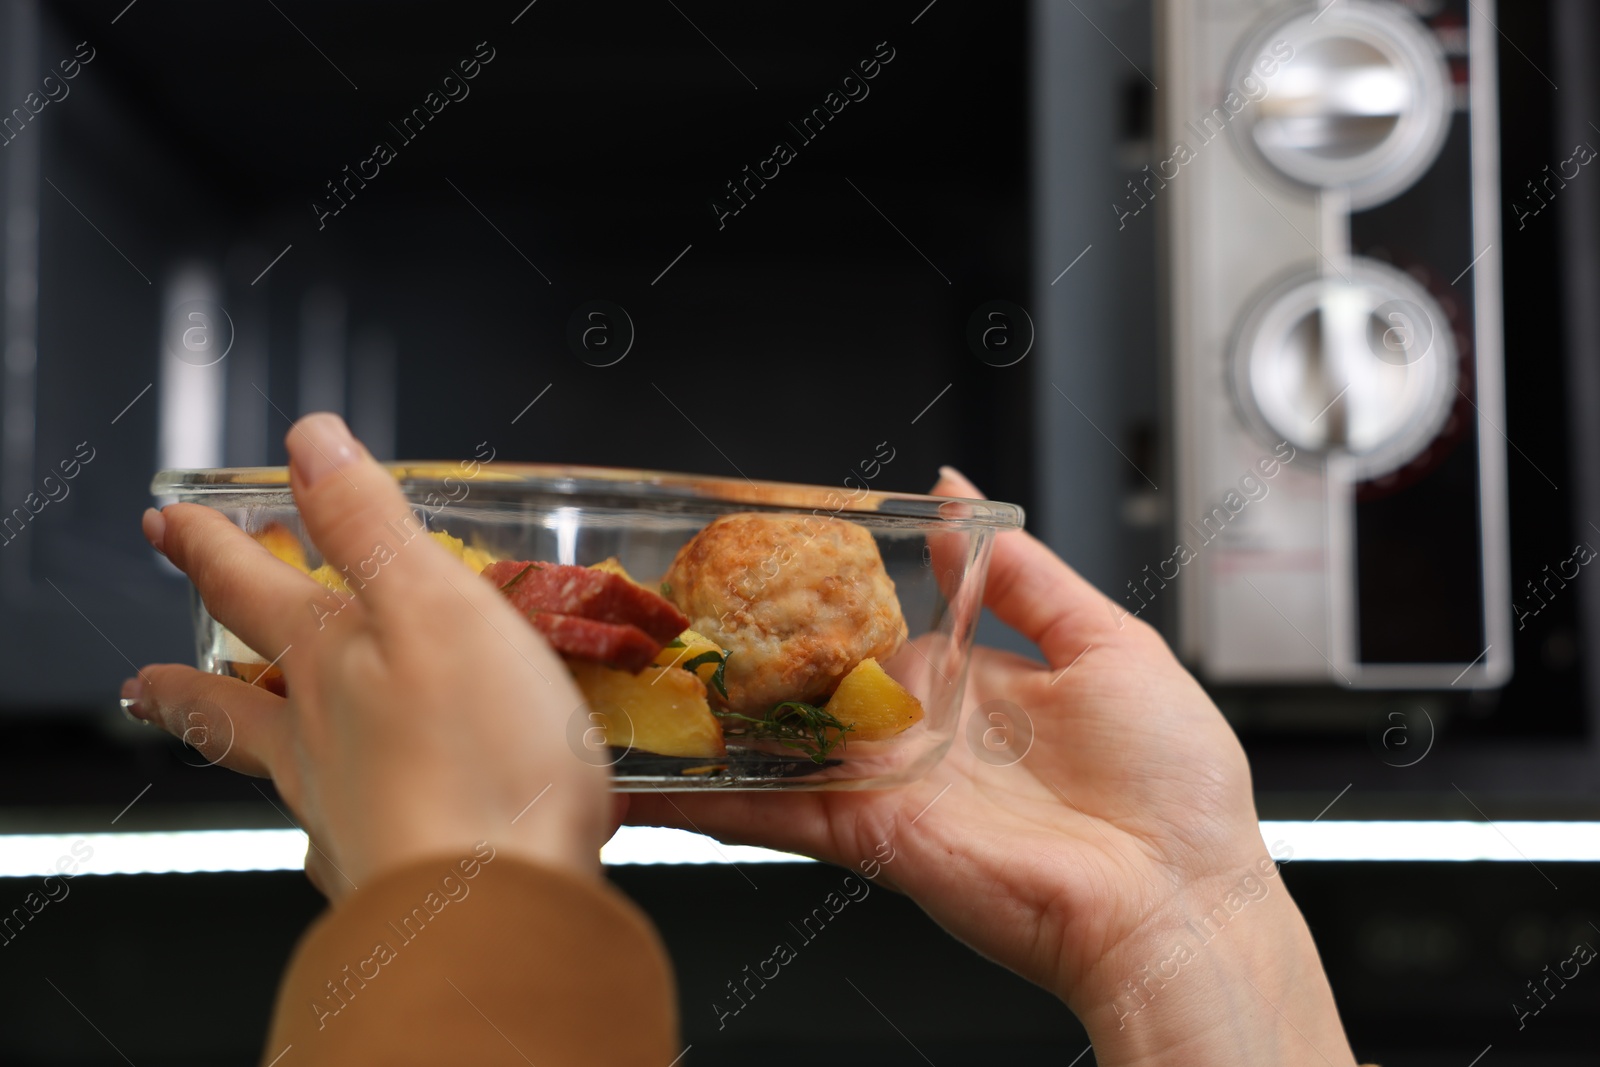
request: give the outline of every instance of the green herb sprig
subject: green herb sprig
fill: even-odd
[[[721,662],[713,673],[710,682],[724,698],[728,697],[725,681],[725,673],[728,661],[733,653],[729,651],[724,654]]]
[[[537,569],[543,569],[541,564],[536,562],[531,562],[504,584],[500,587],[500,591],[504,593],[508,591],[521,581],[530,571]]]
[[[720,653],[715,650],[710,650],[694,657],[679,665],[693,674],[701,666],[716,662],[717,666],[710,679],[710,683],[725,699],[727,695],[725,680],[726,664],[732,653]]]
[[[800,701],[785,701],[776,705],[760,718],[729,712],[712,710],[720,718],[745,724],[745,732],[749,737],[775,741],[784,746],[805,752],[814,763],[823,764],[835,747],[845,747],[846,734],[854,730],[854,723],[846,725],[824,707]]]

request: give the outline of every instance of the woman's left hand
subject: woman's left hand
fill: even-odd
[[[134,714],[194,744],[208,760],[250,774],[269,777],[311,838],[306,872],[332,898],[409,862],[436,856],[469,858],[478,843],[591,878],[599,878],[598,850],[615,827],[606,770],[578,759],[566,741],[566,722],[583,700],[559,656],[490,583],[474,576],[423,531],[391,474],[372,459],[335,415],[317,414],[301,419],[289,432],[291,487],[310,538],[325,558],[348,573],[375,574],[344,600],[271,554],[219,511],[188,503],[145,513],[144,530],[152,545],[192,579],[212,616],[285,673],[287,700],[246,682],[177,665],[149,666],[123,687]]]

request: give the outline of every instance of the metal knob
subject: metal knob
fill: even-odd
[[[1245,152],[1296,183],[1315,188],[1347,190],[1356,209],[1387,201],[1411,185],[1435,160],[1448,132],[1453,103],[1450,75],[1441,50],[1433,35],[1397,3],[1340,0],[1330,6],[1278,20],[1255,34],[1236,58],[1232,85],[1261,86],[1232,125]],[[1293,56],[1267,77],[1261,76],[1260,57],[1282,42],[1293,48]]]
[[[1246,316],[1240,327],[1232,364],[1233,392],[1249,423],[1271,441],[1287,440],[1301,451],[1349,456],[1356,476],[1371,479],[1401,466],[1422,451],[1443,426],[1454,402],[1458,365],[1453,336],[1443,311],[1429,293],[1411,277],[1375,260],[1357,259],[1340,276],[1308,271],[1265,295]]]

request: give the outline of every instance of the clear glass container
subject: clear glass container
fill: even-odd
[[[699,593],[697,601],[677,604],[717,647],[706,656],[691,634],[672,642],[641,672],[575,665],[586,702],[570,714],[567,736],[576,757],[611,766],[616,790],[881,788],[920,777],[943,756],[955,736],[993,536],[1023,524],[1022,508],[1004,503],[633,470],[463,461],[390,464],[419,522],[493,558],[591,567],[611,559],[633,582],[669,600],[690,598],[665,581],[670,572]],[[252,535],[299,539],[308,569],[323,563],[300,522],[283,467],[160,472],[150,486],[160,503],[189,502],[214,507]],[[253,679],[268,669],[268,661],[212,619],[195,597],[198,665],[208,671]],[[877,645],[887,682],[861,660],[865,617],[897,619],[897,639]],[[681,549],[719,518],[718,540],[674,566]],[[789,677],[811,678],[808,693],[782,691]],[[658,700],[662,688],[676,691],[685,701],[665,709]],[[685,653],[701,664],[676,675]],[[714,677],[720,654],[728,657],[725,677]],[[723,600],[741,610],[713,614]]]

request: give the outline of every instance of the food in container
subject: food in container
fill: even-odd
[[[1020,508],[1002,503],[631,470],[470,462],[391,464],[418,522],[471,572],[494,585],[565,660],[585,701],[570,711],[568,737],[576,757],[611,765],[616,789],[876,789],[920,776],[942,756],[954,737],[992,537],[1023,522]],[[359,594],[361,580],[324,562],[305,536],[282,467],[161,472],[151,485],[158,499],[206,504],[225,513],[280,560],[327,586],[334,607]],[[286,692],[282,673],[208,615],[195,598],[199,665]]]

